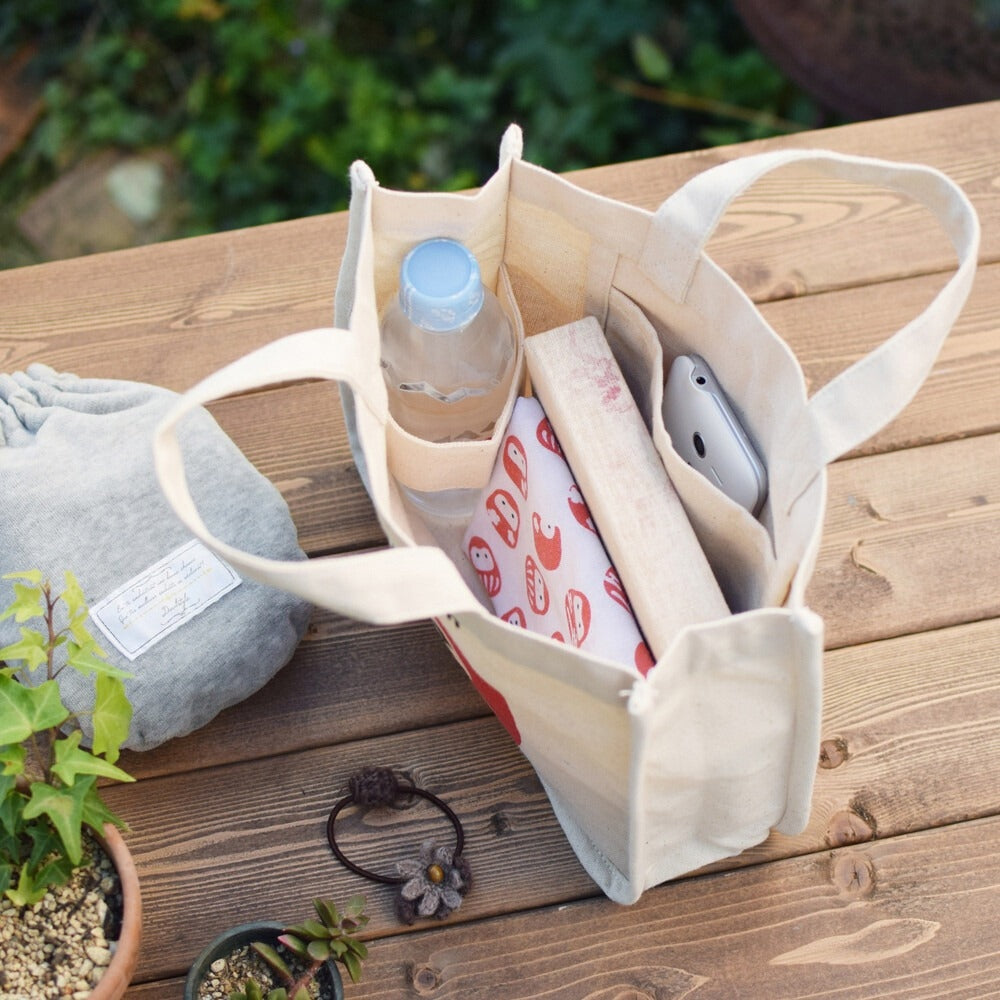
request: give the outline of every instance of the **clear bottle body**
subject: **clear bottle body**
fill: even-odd
[[[435,442],[470,440],[488,437],[505,405],[513,375],[516,347],[513,330],[495,295],[484,289],[483,305],[475,317],[463,326],[443,331],[428,330],[414,323],[395,300],[385,312],[382,324],[382,368],[388,392],[390,412],[397,423],[411,434]]]
[[[494,294],[483,286],[477,259],[464,245],[446,238],[434,238],[417,245],[405,256],[400,269],[399,295],[387,308],[381,319],[381,363],[392,418],[406,431],[425,440],[441,443],[490,437],[511,389],[517,350],[515,331]],[[460,488],[424,493],[402,486],[404,494],[436,535],[455,533],[456,523],[471,516],[479,490]]]

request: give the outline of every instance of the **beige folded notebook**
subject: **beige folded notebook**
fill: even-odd
[[[661,657],[681,627],[727,616],[729,609],[598,322],[592,316],[525,339],[526,359],[535,395],[539,398],[629,598],[636,617],[655,657]]]

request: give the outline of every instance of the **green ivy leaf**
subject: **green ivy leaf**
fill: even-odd
[[[104,755],[107,760],[113,764],[120,756],[120,748],[128,736],[133,713],[133,709],[121,678],[101,673],[96,680],[95,700],[92,718],[93,730],[93,753]]]
[[[45,612],[42,603],[42,591],[40,587],[35,585],[29,586],[22,584],[14,583],[15,599],[0,617],[0,621],[13,616],[16,622],[20,623],[35,618],[44,618]]]
[[[25,579],[37,586],[41,584],[43,577],[41,571],[36,569],[28,571],[12,572],[4,574],[2,579]]]
[[[19,853],[16,839],[20,831],[21,824],[20,819],[24,798],[16,790],[16,778],[12,776],[0,775],[0,828],[10,840],[12,847],[10,852],[11,856],[15,856]],[[1,847],[4,841],[0,841]]]
[[[75,643],[79,646],[97,650],[97,644],[95,638],[85,624],[89,614],[86,598],[81,586],[72,572],[67,570],[65,573],[66,587],[61,596],[66,605],[69,618],[69,629]]]
[[[58,834],[49,823],[42,821],[23,824],[26,833],[32,844],[31,850],[25,862],[30,869],[37,869],[45,859],[61,852],[61,842]]]
[[[66,855],[74,866],[79,864],[82,857],[82,834],[84,801],[97,778],[91,776],[83,779],[70,788],[55,788],[41,782],[34,782],[30,787],[31,794],[23,813],[25,819],[33,819],[45,815],[58,833]]]
[[[131,776],[110,762],[80,748],[82,733],[78,730],[58,740],[53,744],[54,762],[51,770],[65,786],[72,786],[79,775],[90,774],[125,782],[129,782],[134,780]]]
[[[6,889],[6,896],[18,907],[32,906],[44,897],[47,886],[37,886],[28,865],[21,866],[17,887]]]
[[[0,649],[0,660],[18,660],[26,662],[30,671],[47,663],[48,657],[47,644],[42,634],[31,629],[21,628],[21,641]]]
[[[95,781],[91,779],[84,779],[90,783],[90,787],[84,799],[83,806],[83,824],[98,832],[102,831],[105,823],[111,823],[121,829],[127,829],[127,824],[107,807],[101,798]]]
[[[19,744],[35,732],[61,725],[69,717],[69,712],[62,703],[58,686],[55,681],[47,681],[36,687],[28,687],[7,676],[0,676],[0,744]]]
[[[71,571],[67,570],[65,574],[66,587],[60,597],[66,605],[70,618],[76,618],[82,613],[87,614],[86,597],[76,577]]]
[[[26,751],[24,747],[19,745],[0,746],[0,764],[2,768],[0,775],[7,776],[16,776],[24,773],[26,758]]]
[[[126,679],[132,675],[112,665],[104,658],[105,654],[93,641],[82,644],[70,641],[66,644],[67,654],[67,663],[86,677],[96,673]]]

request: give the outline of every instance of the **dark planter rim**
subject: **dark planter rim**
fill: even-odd
[[[274,921],[255,921],[232,927],[220,934],[208,944],[191,965],[185,981],[184,1000],[197,1000],[198,989],[212,962],[253,941],[263,939],[273,943],[286,928],[286,924]],[[332,984],[332,991],[328,990],[322,994],[323,1000],[344,1000],[343,986],[337,963],[332,959],[325,963],[325,969]]]

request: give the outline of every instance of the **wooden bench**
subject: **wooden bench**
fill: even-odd
[[[373,914],[371,957],[348,997],[510,997],[581,998],[982,996],[1000,980],[1000,266],[1000,102],[578,172],[575,182],[651,209],[683,181],[716,161],[783,144],[928,162],[963,185],[982,216],[981,264],[974,291],[923,390],[897,421],[831,469],[827,526],[809,601],[827,627],[823,736],[810,824],[800,837],[774,836],[743,855],[650,891],[634,907],[620,908],[597,893],[567,844],[532,770],[466,679],[431,624],[376,629],[319,612],[292,663],[258,694],[189,737],[123,761],[141,780],[108,790],[110,805],[127,818],[144,894],[145,946],[128,1000],[176,999],[190,961],[210,938],[229,926],[257,918],[299,920],[314,896],[367,892]],[[15,371],[36,360],[84,376],[136,379],[182,390],[230,360],[284,333],[329,324],[347,217],[337,214],[0,273],[0,371]],[[923,212],[892,193],[847,187],[789,168],[764,180],[739,200],[712,242],[712,254],[739,280],[798,354],[813,389],[914,315],[946,279],[954,257]],[[476,883],[462,910],[446,923],[402,928],[393,917],[390,891],[361,881],[334,861],[325,840],[325,819],[350,774],[366,763],[404,767],[453,806],[463,820]],[[243,450],[282,490],[310,554],[353,551],[385,544],[349,455],[336,387],[308,382],[227,399],[212,409]],[[441,825],[438,815],[420,807],[403,823],[348,828],[355,857],[374,868],[404,856]]]

